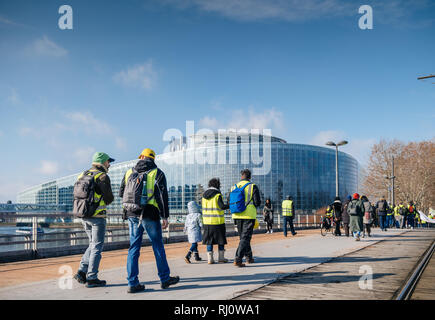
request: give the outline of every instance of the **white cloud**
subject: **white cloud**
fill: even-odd
[[[79,148],[74,151],[73,156],[74,160],[76,160],[76,164],[80,164],[90,163],[92,158],[92,156],[95,152],[96,151],[95,148],[91,147],[82,147],[84,148]]]
[[[370,154],[371,148],[377,141],[373,138],[359,139],[353,139],[343,131],[337,130],[331,130],[327,131],[322,131],[315,135],[308,143],[314,145],[325,147],[325,144],[328,140],[336,143],[342,140],[346,140],[349,142],[346,145],[339,147],[339,150],[347,153],[351,155],[356,158],[361,165],[365,165],[367,162]]]
[[[47,36],[44,35],[42,38],[35,40],[31,47],[31,51],[36,54],[39,55],[56,57],[60,57],[64,56],[68,54],[68,51],[55,43],[53,41],[49,40]]]
[[[11,93],[8,97],[7,100],[11,103],[15,105],[19,103],[21,101],[16,89],[15,88],[11,88]]]
[[[41,160],[41,165],[38,170],[39,173],[47,175],[53,175],[57,173],[59,169],[59,166],[57,162],[45,160]]]
[[[92,113],[87,111],[83,112],[76,111],[78,112],[69,113],[64,116],[72,122],[63,124],[58,122],[57,126],[64,129],[85,132],[89,134],[113,134],[113,128],[106,122],[95,117]]]
[[[201,127],[213,130],[224,129],[257,129],[261,130],[266,129],[271,129],[280,133],[283,131],[284,127],[282,120],[283,118],[283,114],[273,108],[264,110],[259,112],[251,108],[247,110],[239,109],[233,111],[229,114],[227,114],[225,118],[230,120],[220,121],[216,117],[206,116],[200,119],[199,123]]]
[[[127,149],[127,141],[126,143],[125,139],[118,137],[115,138],[115,142],[116,148],[117,148],[121,150],[126,151]]]
[[[142,64],[127,68],[127,70],[123,70],[117,73],[113,76],[113,80],[117,83],[124,85],[124,86],[140,88],[146,90],[151,90],[155,83],[157,74],[154,70],[152,61],[148,59],[148,61]]]

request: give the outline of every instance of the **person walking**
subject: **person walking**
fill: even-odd
[[[396,229],[400,229],[401,227],[401,216],[399,212],[398,211],[399,206],[398,205],[396,206],[393,205],[392,208],[393,208],[395,223],[395,227]]]
[[[394,224],[394,207],[393,209],[392,205],[388,205],[387,208],[387,213],[386,220],[387,228],[392,228]]]
[[[337,236],[341,236],[340,223],[341,225],[342,215],[342,203],[339,197],[335,197],[334,201],[330,206],[332,207],[333,217],[335,225],[334,235]]]
[[[408,222],[408,226],[412,229],[414,229],[415,223],[416,209],[414,204],[412,200],[410,201],[409,202],[407,207],[408,217],[407,215]]]
[[[295,210],[294,209],[294,203],[292,198],[289,194],[284,201],[282,203],[282,213],[284,222],[283,233],[286,238],[287,236],[287,224],[289,225],[290,229],[290,231],[294,237],[297,233],[294,229],[294,225],[293,223]]]
[[[254,263],[252,249],[250,244],[257,215],[257,209],[261,204],[260,193],[257,185],[251,182],[251,172],[248,168],[241,171],[241,181],[231,188],[228,201],[234,222],[237,228],[240,240],[235,256],[234,265],[238,267],[243,267],[246,265],[242,263],[242,258],[246,257],[246,264]]]
[[[188,204],[188,214],[185,221],[184,228],[184,232],[188,234],[188,241],[191,245],[191,246],[185,258],[186,263],[191,263],[190,259],[193,253],[195,261],[199,261],[203,260],[199,256],[198,248],[198,244],[202,239],[201,234],[202,222],[202,218],[201,209],[195,201],[190,201]]]
[[[376,208],[379,219],[379,224],[382,231],[387,231],[387,224],[386,220],[388,207],[388,203],[386,201],[384,196],[382,196],[380,200],[376,203]]]
[[[397,213],[398,213],[400,217],[399,220],[401,230],[406,228],[407,212],[407,208],[401,203],[399,203],[399,204],[395,209]]]
[[[165,289],[179,282],[179,276],[171,277],[170,272],[163,243],[162,230],[168,228],[168,221],[169,213],[167,184],[165,174],[155,165],[155,153],[152,149],[145,148],[139,156],[139,160],[135,166],[127,171],[122,180],[119,195],[122,199],[123,203],[124,213],[128,220],[130,237],[130,245],[127,258],[127,267],[128,293],[136,293],[144,290],[145,286],[141,284],[138,279],[139,270],[138,263],[144,230],[151,241],[162,289]]]
[[[114,198],[112,191],[110,178],[107,174],[111,162],[115,161],[105,153],[101,152],[97,152],[93,155],[92,162],[92,168],[82,173],[78,178],[74,188],[74,193],[73,214],[78,217],[81,217],[81,222],[89,239],[89,245],[82,257],[78,271],[74,278],[81,284],[86,283],[87,288],[106,286],[106,281],[98,279],[98,273],[105,236],[106,224],[106,206],[113,202]],[[93,195],[83,193],[83,190],[89,190]],[[93,203],[88,203],[91,196]]]
[[[368,237],[371,237],[371,225],[373,221],[373,207],[366,196],[364,195],[361,197],[362,207],[364,209],[364,213],[363,222],[364,226],[363,237],[365,237],[365,232],[367,232]]]
[[[352,198],[354,198],[348,203],[347,210],[347,211],[350,217],[350,230],[352,234],[356,241],[360,241],[361,232],[363,231],[363,221],[364,209],[361,202],[358,197],[360,197],[358,193],[354,193]]]
[[[349,228],[350,218],[348,213],[347,210],[348,205],[352,199],[352,196],[348,195],[345,202],[342,207],[342,216],[343,228],[345,232],[345,236],[348,237],[349,237]]]
[[[225,263],[229,261],[224,257],[225,249],[225,245],[227,244],[226,235],[225,217],[224,212],[230,207],[223,202],[223,198],[220,189],[220,180],[217,178],[212,178],[208,184],[208,188],[204,193],[202,199],[202,211],[204,232],[203,233],[203,244],[207,245],[208,264],[215,264],[214,258],[213,245],[218,245],[218,262]]]
[[[273,233],[273,212],[274,212],[272,203],[271,202],[270,198],[268,198],[265,203],[265,205],[263,209],[263,218],[266,223],[266,233]]]

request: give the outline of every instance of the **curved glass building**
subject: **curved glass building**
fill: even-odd
[[[199,203],[203,192],[207,187],[209,179],[216,177],[220,178],[222,193],[226,199],[231,187],[240,180],[240,170],[247,168],[252,172],[252,181],[258,185],[261,193],[262,206],[266,198],[270,198],[276,209],[280,210],[281,201],[289,194],[294,198],[296,213],[310,213],[332,202],[335,196],[335,150],[331,148],[300,144],[290,144],[281,139],[264,134],[228,132],[197,134],[187,138],[173,139],[169,144],[164,153],[156,156],[156,164],[166,174],[169,196],[169,205],[171,214],[186,214],[187,203],[193,200]],[[65,204],[68,212],[72,210],[73,196],[72,197],[73,186],[79,173],[32,187],[19,193],[16,201],[20,203]],[[342,199],[358,190],[359,166],[357,160],[345,153],[339,151],[339,177],[340,195]],[[121,200],[118,196],[120,184],[125,172],[139,160],[132,160],[111,165],[109,173],[115,198],[114,202],[108,207],[109,213],[120,213],[122,207]]]

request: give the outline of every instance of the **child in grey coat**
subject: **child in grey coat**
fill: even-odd
[[[190,260],[192,253],[194,254],[195,261],[199,261],[203,260],[199,257],[198,248],[198,242],[202,241],[201,231],[202,225],[202,217],[201,210],[197,203],[191,200],[188,204],[188,214],[185,221],[184,232],[188,234],[188,240],[190,244],[191,242],[191,247],[187,254],[185,258],[186,263],[191,263]]]

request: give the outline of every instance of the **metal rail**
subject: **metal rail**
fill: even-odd
[[[435,250],[435,241],[433,241],[431,245],[415,268],[413,272],[408,280],[398,295],[396,300],[409,300],[413,294],[414,290],[420,279]]]

